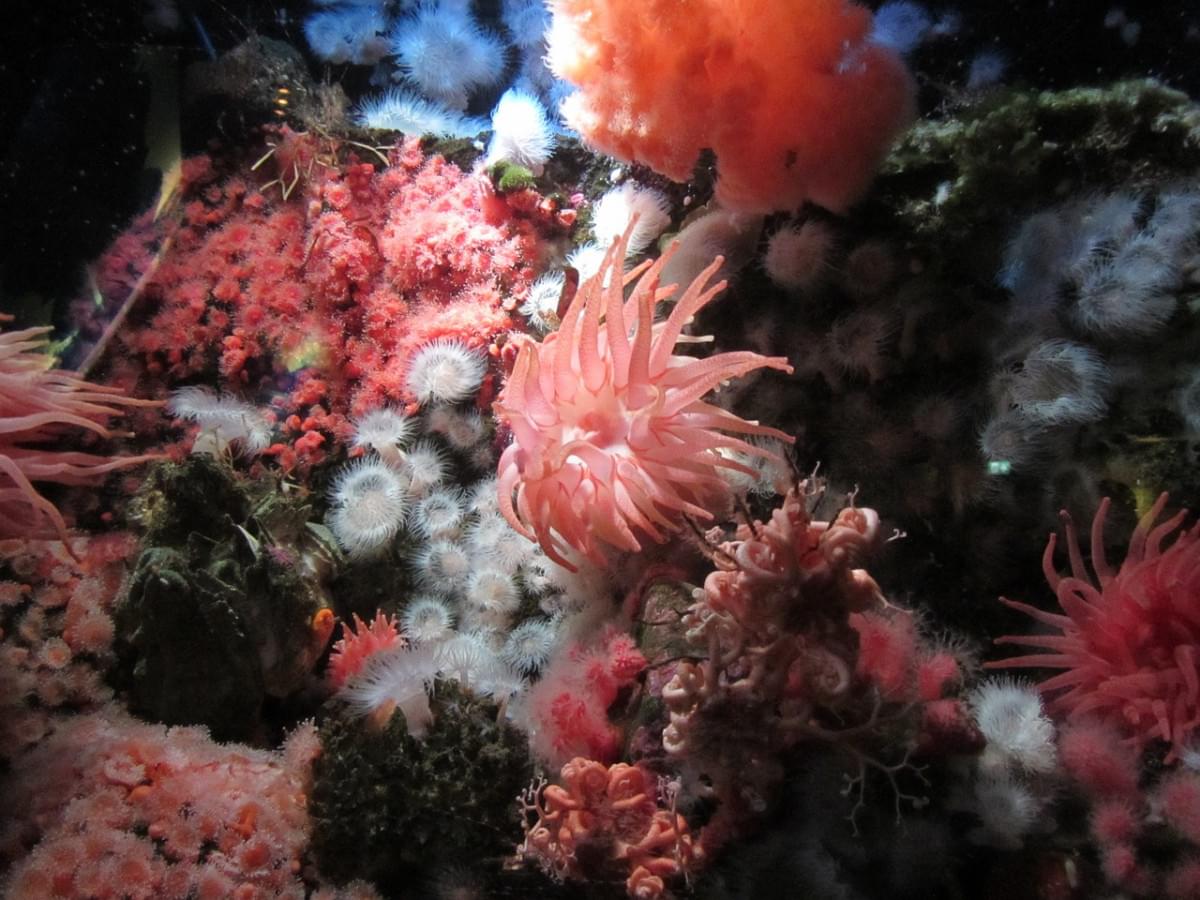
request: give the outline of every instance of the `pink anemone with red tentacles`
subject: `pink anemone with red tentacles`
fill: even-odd
[[[1049,708],[1071,719],[1098,718],[1114,726],[1139,748],[1156,739],[1168,744],[1168,763],[1178,757],[1200,725],[1200,522],[1180,528],[1189,513],[1183,509],[1164,522],[1156,525],[1169,497],[1164,492],[1139,522],[1131,538],[1128,555],[1115,572],[1103,552],[1103,531],[1110,503],[1107,497],[1100,505],[1091,528],[1092,577],[1085,565],[1072,521],[1063,513],[1072,575],[1062,576],[1054,568],[1055,535],[1051,535],[1043,557],[1043,569],[1064,614],[1046,612],[1031,605],[1001,598],[1004,603],[1060,633],[1000,637],[996,643],[1024,645],[1045,650],[995,662],[988,666],[1060,669],[1061,673],[1042,681],[1038,688],[1049,696]]]

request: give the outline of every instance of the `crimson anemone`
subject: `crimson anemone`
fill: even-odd
[[[744,419],[701,399],[722,382],[763,367],[792,372],[786,360],[746,351],[721,353],[704,358],[675,355],[673,349],[696,312],[725,289],[726,282],[708,283],[724,260],[718,256],[684,291],[665,320],[654,323],[655,304],[674,296],[677,286],[659,287],[659,275],[676,248],[621,275],[633,222],[607,252],[600,270],[580,286],[557,330],[539,343],[522,337],[512,371],[494,408],[514,437],[499,461],[499,509],[517,531],[540,543],[549,557],[566,566],[569,548],[601,563],[600,542],[632,552],[642,547],[635,529],[659,542],[679,529],[682,513],[711,520],[711,506],[724,502],[730,491],[719,469],[749,470],[720,451],[771,457],[772,453],[726,432],[792,440],[782,432]],[[636,281],[627,300],[623,288]]]
[[[1043,556],[1043,569],[1065,615],[1049,613],[1024,603],[1001,598],[1005,604],[1062,633],[1051,635],[1004,636],[996,641],[1048,650],[990,663],[991,667],[1032,667],[1064,670],[1038,685],[1049,698],[1048,707],[1073,719],[1095,716],[1119,728],[1138,747],[1158,738],[1169,745],[1169,762],[1179,755],[1200,723],[1200,522],[1181,530],[1187,511],[1182,510],[1162,524],[1154,525],[1169,498],[1164,492],[1139,522],[1131,538],[1128,555],[1115,573],[1103,553],[1103,530],[1110,503],[1106,497],[1096,513],[1091,529],[1092,578],[1086,569],[1073,524],[1063,512],[1072,574],[1064,577],[1054,569],[1055,534],[1051,536]],[[1174,534],[1173,543],[1163,545]]]

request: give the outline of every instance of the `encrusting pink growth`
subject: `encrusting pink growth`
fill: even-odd
[[[1063,512],[1072,575],[1063,577],[1054,568],[1055,535],[1051,535],[1043,557],[1043,571],[1065,614],[1050,613],[1024,603],[1001,598],[1005,604],[1024,613],[1061,634],[1003,636],[996,643],[1025,645],[1046,651],[995,661],[988,666],[1063,669],[1038,687],[1049,696],[1048,707],[1070,719],[1097,718],[1121,732],[1136,748],[1158,739],[1168,744],[1167,763],[1176,760],[1200,722],[1200,522],[1181,530],[1188,511],[1183,509],[1165,522],[1155,525],[1169,497],[1164,492],[1139,522],[1131,538],[1128,555],[1116,572],[1103,554],[1103,529],[1111,501],[1101,502],[1091,529],[1092,577],[1087,570],[1071,518]],[[1174,534],[1173,544],[1163,545]]]
[[[312,826],[307,809],[312,759],[321,751],[316,729],[310,722],[297,726],[279,752],[215,743],[202,728],[143,724],[112,705],[73,718],[17,762],[1,786],[12,812],[0,839],[0,860],[14,863],[4,884],[5,897],[38,900],[49,897],[198,898],[299,898],[317,895],[314,874],[305,861]],[[328,889],[319,896],[342,900],[379,897],[373,890],[358,881],[339,890]]]
[[[0,537],[32,537],[44,534],[47,521],[62,540],[67,541],[67,524],[61,512],[34,487],[33,482],[51,482],[74,485],[94,483],[108,473],[137,465],[158,456],[154,455],[119,457],[60,449],[39,449],[36,445],[60,439],[65,429],[79,428],[105,439],[114,436],[104,423],[111,417],[120,414],[120,407],[156,405],[127,397],[120,390],[88,382],[72,373],[51,368],[51,358],[44,353],[49,327],[38,327],[0,334]]]
[[[593,760],[607,763],[618,758],[623,733],[609,721],[607,712],[623,689],[631,685],[646,667],[646,659],[637,649],[631,636],[611,626],[604,629],[598,640],[588,645],[578,642],[567,644],[554,655],[542,677],[529,690],[528,703],[532,748],[539,757],[557,766],[583,754]]]
[[[742,419],[701,399],[724,381],[764,367],[792,372],[786,360],[746,351],[721,353],[705,358],[674,355],[674,348],[694,314],[723,290],[726,282],[708,283],[723,261],[719,256],[680,296],[666,320],[654,323],[655,304],[673,296],[677,286],[659,287],[659,275],[675,251],[674,245],[653,264],[645,263],[623,275],[622,267],[634,219],[623,236],[608,249],[599,272],[581,285],[556,331],[539,343],[521,338],[514,367],[494,408],[515,438],[499,462],[500,509],[516,530],[539,543],[549,557],[566,567],[569,548],[601,563],[600,543],[635,552],[642,546],[635,529],[660,542],[680,528],[680,513],[711,520],[710,506],[727,497],[729,489],[718,468],[747,469],[718,453],[724,447],[755,456],[771,456],[769,452],[723,432],[770,436],[791,442],[783,432]],[[625,300],[623,288],[636,280],[633,293]]]

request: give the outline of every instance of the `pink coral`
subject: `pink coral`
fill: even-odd
[[[653,779],[641,768],[621,763],[609,767],[590,759],[574,758],[561,767],[561,784],[531,788],[522,798],[526,835],[518,853],[558,878],[601,877],[604,866],[626,875],[627,894],[637,900],[652,900],[664,896],[667,880],[687,872],[702,856],[685,819],[672,809],[660,808]]]
[[[1157,738],[1169,745],[1168,763],[1176,758],[1200,723],[1200,613],[1196,607],[1200,591],[1200,523],[1181,530],[1188,511],[1182,510],[1166,522],[1155,525],[1169,497],[1164,492],[1138,523],[1121,569],[1114,571],[1104,555],[1103,532],[1110,501],[1103,500],[1091,524],[1092,578],[1087,571],[1071,519],[1063,512],[1072,574],[1062,577],[1054,568],[1055,535],[1051,535],[1043,557],[1043,571],[1065,614],[1052,614],[1027,604],[1001,598],[1002,602],[1061,633],[1050,635],[1003,636],[996,641],[1047,650],[995,662],[990,666],[1062,669],[1038,687],[1050,697],[1049,708],[1074,720],[1096,716],[1121,732],[1138,748]]]
[[[7,897],[249,898],[254,897],[304,898],[313,885],[305,883],[304,860],[310,825],[306,804],[311,762],[320,747],[312,724],[299,726],[280,753],[214,743],[201,728],[169,728],[139,722],[108,706],[98,712],[73,718],[16,764],[3,787],[13,812],[0,851],[16,861],[5,887]]]
[[[748,352],[721,353],[703,359],[672,354],[684,328],[696,312],[723,290],[726,282],[708,283],[723,261],[719,256],[683,293],[665,321],[653,323],[655,304],[672,296],[676,287],[659,288],[659,275],[675,250],[674,246],[652,265],[644,264],[621,277],[629,229],[608,251],[599,272],[580,286],[558,329],[539,344],[527,338],[520,345],[512,371],[495,406],[498,417],[512,429],[514,439],[499,461],[500,510],[517,531],[539,542],[549,557],[566,566],[570,548],[601,564],[600,543],[631,551],[642,548],[634,528],[660,542],[679,528],[680,513],[711,520],[709,506],[729,495],[720,468],[745,469],[718,452],[724,448],[763,457],[772,454],[724,432],[771,436],[790,441],[784,433],[740,418],[700,399],[726,380],[766,367],[792,372],[785,359]],[[624,300],[623,287],[638,279],[630,298]]]
[[[35,489],[33,482],[54,482],[71,485],[95,483],[108,473],[138,465],[155,456],[110,456],[59,448],[47,449],[38,446],[61,438],[69,428],[80,429],[105,439],[113,436],[105,421],[120,413],[120,407],[147,405],[146,401],[131,399],[115,388],[90,383],[70,372],[53,369],[51,359],[44,351],[50,327],[42,327],[0,334],[0,537],[30,537],[40,535],[48,522],[63,540],[67,540],[67,524],[61,512]]]
[[[351,434],[349,420],[384,405],[416,404],[407,382],[412,357],[426,344],[442,338],[460,341],[476,351],[493,351],[495,342],[517,325],[511,312],[530,288],[541,253],[541,230],[561,233],[563,226],[535,209],[524,211],[494,192],[486,176],[464,172],[440,156],[423,154],[416,139],[399,144],[387,157],[364,162],[335,141],[282,128],[272,155],[256,170],[224,173],[204,157],[186,163],[180,215],[160,226],[165,234],[157,265],[141,282],[141,295],[114,345],[124,345],[112,367],[125,378],[161,395],[181,381],[216,369],[222,388],[272,404],[282,436],[266,453],[286,469],[318,463]],[[117,259],[130,256],[129,240],[117,240],[99,269],[125,271]],[[479,402],[491,400],[488,377]]]

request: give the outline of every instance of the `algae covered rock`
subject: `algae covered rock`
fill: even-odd
[[[322,652],[333,623],[326,590],[336,552],[320,527],[311,523],[305,503],[288,497],[273,480],[242,482],[211,457],[196,456],[181,465],[163,464],[150,475],[133,509],[146,534],[128,590],[116,609],[119,686],[128,692],[130,706],[141,715],[170,724],[204,724],[220,740],[249,740],[259,735],[262,705],[268,697],[284,698],[301,689]]]
[[[529,783],[533,772],[524,736],[499,718],[496,705],[473,696],[453,682],[437,681],[431,699],[434,721],[422,740],[409,736],[402,713],[396,713],[382,730],[365,721],[332,715],[320,730],[322,753],[315,763],[310,809],[314,825],[313,851],[322,872],[340,881],[367,877],[385,892],[408,896],[414,876],[467,866],[479,870],[478,877],[494,874],[522,837],[515,798]]]
[[[1060,91],[1005,91],[988,100],[940,116],[923,119],[908,132],[885,161],[877,181],[873,203],[889,209],[916,239],[927,241],[949,256],[965,245],[996,235],[1002,240],[1015,217],[1084,189],[1135,189],[1189,174],[1200,165],[1200,107],[1187,95],[1152,79],[1117,82],[1102,88],[1083,87]]]

